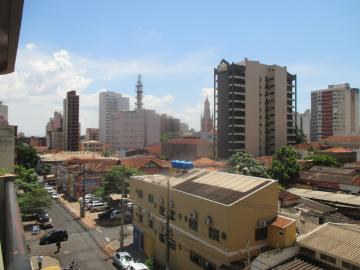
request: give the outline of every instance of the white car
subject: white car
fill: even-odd
[[[58,193],[56,192],[52,192],[51,194],[51,198],[54,199],[58,199],[59,197]]]
[[[125,269],[128,270],[150,270],[145,264],[137,262],[131,262],[127,268]]]
[[[132,262],[133,263],[134,261],[131,255],[127,252],[115,252],[112,257],[113,261],[114,264],[122,269],[128,269],[128,268]]]
[[[56,191],[52,188],[54,187],[49,186],[45,186],[45,190],[46,189],[48,193],[52,193]]]
[[[88,199],[88,201],[92,199],[94,196],[91,194],[85,194],[85,201],[87,201]],[[83,199],[81,196],[78,200],[79,200],[81,203]]]

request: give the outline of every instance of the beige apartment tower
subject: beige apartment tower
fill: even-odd
[[[238,63],[232,63],[222,60],[214,71],[214,109],[215,115],[214,120],[215,132],[214,136],[216,153],[217,158],[225,159],[234,153],[240,151],[244,151],[255,156],[268,155],[272,155],[279,146],[290,144],[295,144],[296,140],[295,129],[296,131],[296,76],[287,72],[287,68],[276,65],[266,65],[256,61],[250,61],[246,59]]]

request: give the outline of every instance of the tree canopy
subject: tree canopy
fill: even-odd
[[[305,158],[308,160],[312,160],[314,165],[323,166],[337,167],[341,167],[341,163],[338,162],[334,157],[327,155],[320,155],[316,154],[316,155],[309,157]]]
[[[105,174],[104,179],[103,185],[104,189],[104,195],[107,196],[111,194],[121,194],[122,192],[122,184],[126,179],[127,178],[133,175],[137,175],[141,173],[137,170],[123,165],[113,166],[112,170]],[[126,185],[125,194],[128,194],[128,184],[126,181]]]
[[[280,184],[286,186],[295,180],[299,176],[300,167],[297,161],[298,155],[294,148],[291,146],[283,146],[278,148],[275,153],[273,157],[271,173],[272,177],[280,182]]]
[[[248,175],[257,177],[270,178],[270,177],[265,167],[257,160],[251,155],[247,153],[243,152],[237,152],[230,157],[228,161],[230,169],[228,169],[228,172],[235,174],[237,174]]]
[[[25,167],[17,165],[15,168],[16,178],[15,182],[19,190],[23,190],[23,193],[18,195],[19,206],[22,212],[25,213],[34,212],[39,209],[47,206],[51,204],[51,200],[48,193],[43,186],[39,183],[37,175],[33,169],[26,169]]]
[[[35,168],[38,164],[38,162],[40,159],[35,150],[31,145],[21,143],[16,145],[15,148],[17,163],[18,165],[22,165],[26,168]]]

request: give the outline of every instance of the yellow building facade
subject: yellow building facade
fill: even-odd
[[[267,244],[268,225],[274,221],[277,215],[278,188],[275,180],[218,172],[212,172],[199,169],[195,169],[168,178],[162,175],[142,176],[131,177],[130,184],[130,195],[134,202],[134,244],[137,249],[144,252],[148,257],[153,257],[161,264],[166,265],[166,214],[169,213],[170,221],[169,245],[170,249],[170,269],[220,269],[220,266],[228,266],[235,262],[244,260],[259,253],[259,249]]]

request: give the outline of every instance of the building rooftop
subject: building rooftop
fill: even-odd
[[[153,155],[160,156],[161,154],[161,143],[157,143],[159,144],[148,145],[150,146],[145,147],[145,149],[148,153],[149,155]]]
[[[273,223],[271,223],[272,226],[283,229],[295,222],[297,221],[294,219],[283,216],[278,215]]]
[[[322,172],[332,174],[350,175],[356,175],[357,173],[355,169],[330,167],[328,166],[313,166],[310,170],[310,171],[317,172]]]
[[[304,189],[294,188],[292,188],[287,190],[289,192],[298,196],[311,199],[325,201],[330,202],[336,204],[343,204],[351,206],[360,206],[360,196],[356,195],[338,193],[321,191]]]
[[[279,270],[293,270],[297,269],[316,270],[320,270],[324,269],[324,268],[313,265],[301,259],[296,258],[292,260],[276,267],[272,269]]]
[[[167,141],[163,143],[166,144],[181,144],[198,145],[207,145],[211,143],[209,141],[198,138],[173,138],[175,139],[170,139]]]
[[[121,163],[126,166],[134,168],[139,169],[143,167],[150,162],[152,162],[158,165],[159,167],[164,168],[170,168],[170,162],[163,160],[160,159],[153,156],[134,156],[136,157],[123,158],[121,159]]]
[[[212,168],[216,170],[216,168],[222,168],[222,169],[226,167],[226,162],[218,161],[206,157],[202,157],[193,161],[194,166],[198,168]]]
[[[340,147],[332,147],[334,148],[330,148],[322,151],[322,152],[333,153],[349,153],[354,152],[353,150]]]
[[[276,182],[275,180],[261,178],[249,176],[219,172],[208,171],[203,169],[194,169],[185,173],[178,173],[177,175],[170,177],[169,182],[171,188],[183,192],[206,199],[223,204],[228,205],[232,204],[242,199],[264,187]],[[134,176],[136,179],[166,187],[167,185],[167,177],[163,175],[147,175],[145,176]]]
[[[340,184],[354,185],[359,186],[360,184],[360,175],[356,175],[356,171],[351,169],[347,169],[335,168],[315,166],[309,171],[303,171],[300,173],[299,180],[303,182],[309,181],[322,182]]]
[[[339,258],[343,261],[360,266],[360,225],[351,224],[335,223],[326,223],[309,233],[304,235],[300,236],[297,240],[298,245],[336,258]]]
[[[99,159],[106,160],[113,159],[117,160],[119,158],[111,157],[105,157],[99,154],[93,152],[85,151],[62,151],[62,152],[51,154],[40,155],[41,160],[45,162],[56,162],[67,161],[75,158],[83,160],[94,159]]]
[[[324,142],[350,142],[348,143],[355,142],[360,142],[360,136],[349,135],[347,136],[332,136],[325,138],[320,141]]]

